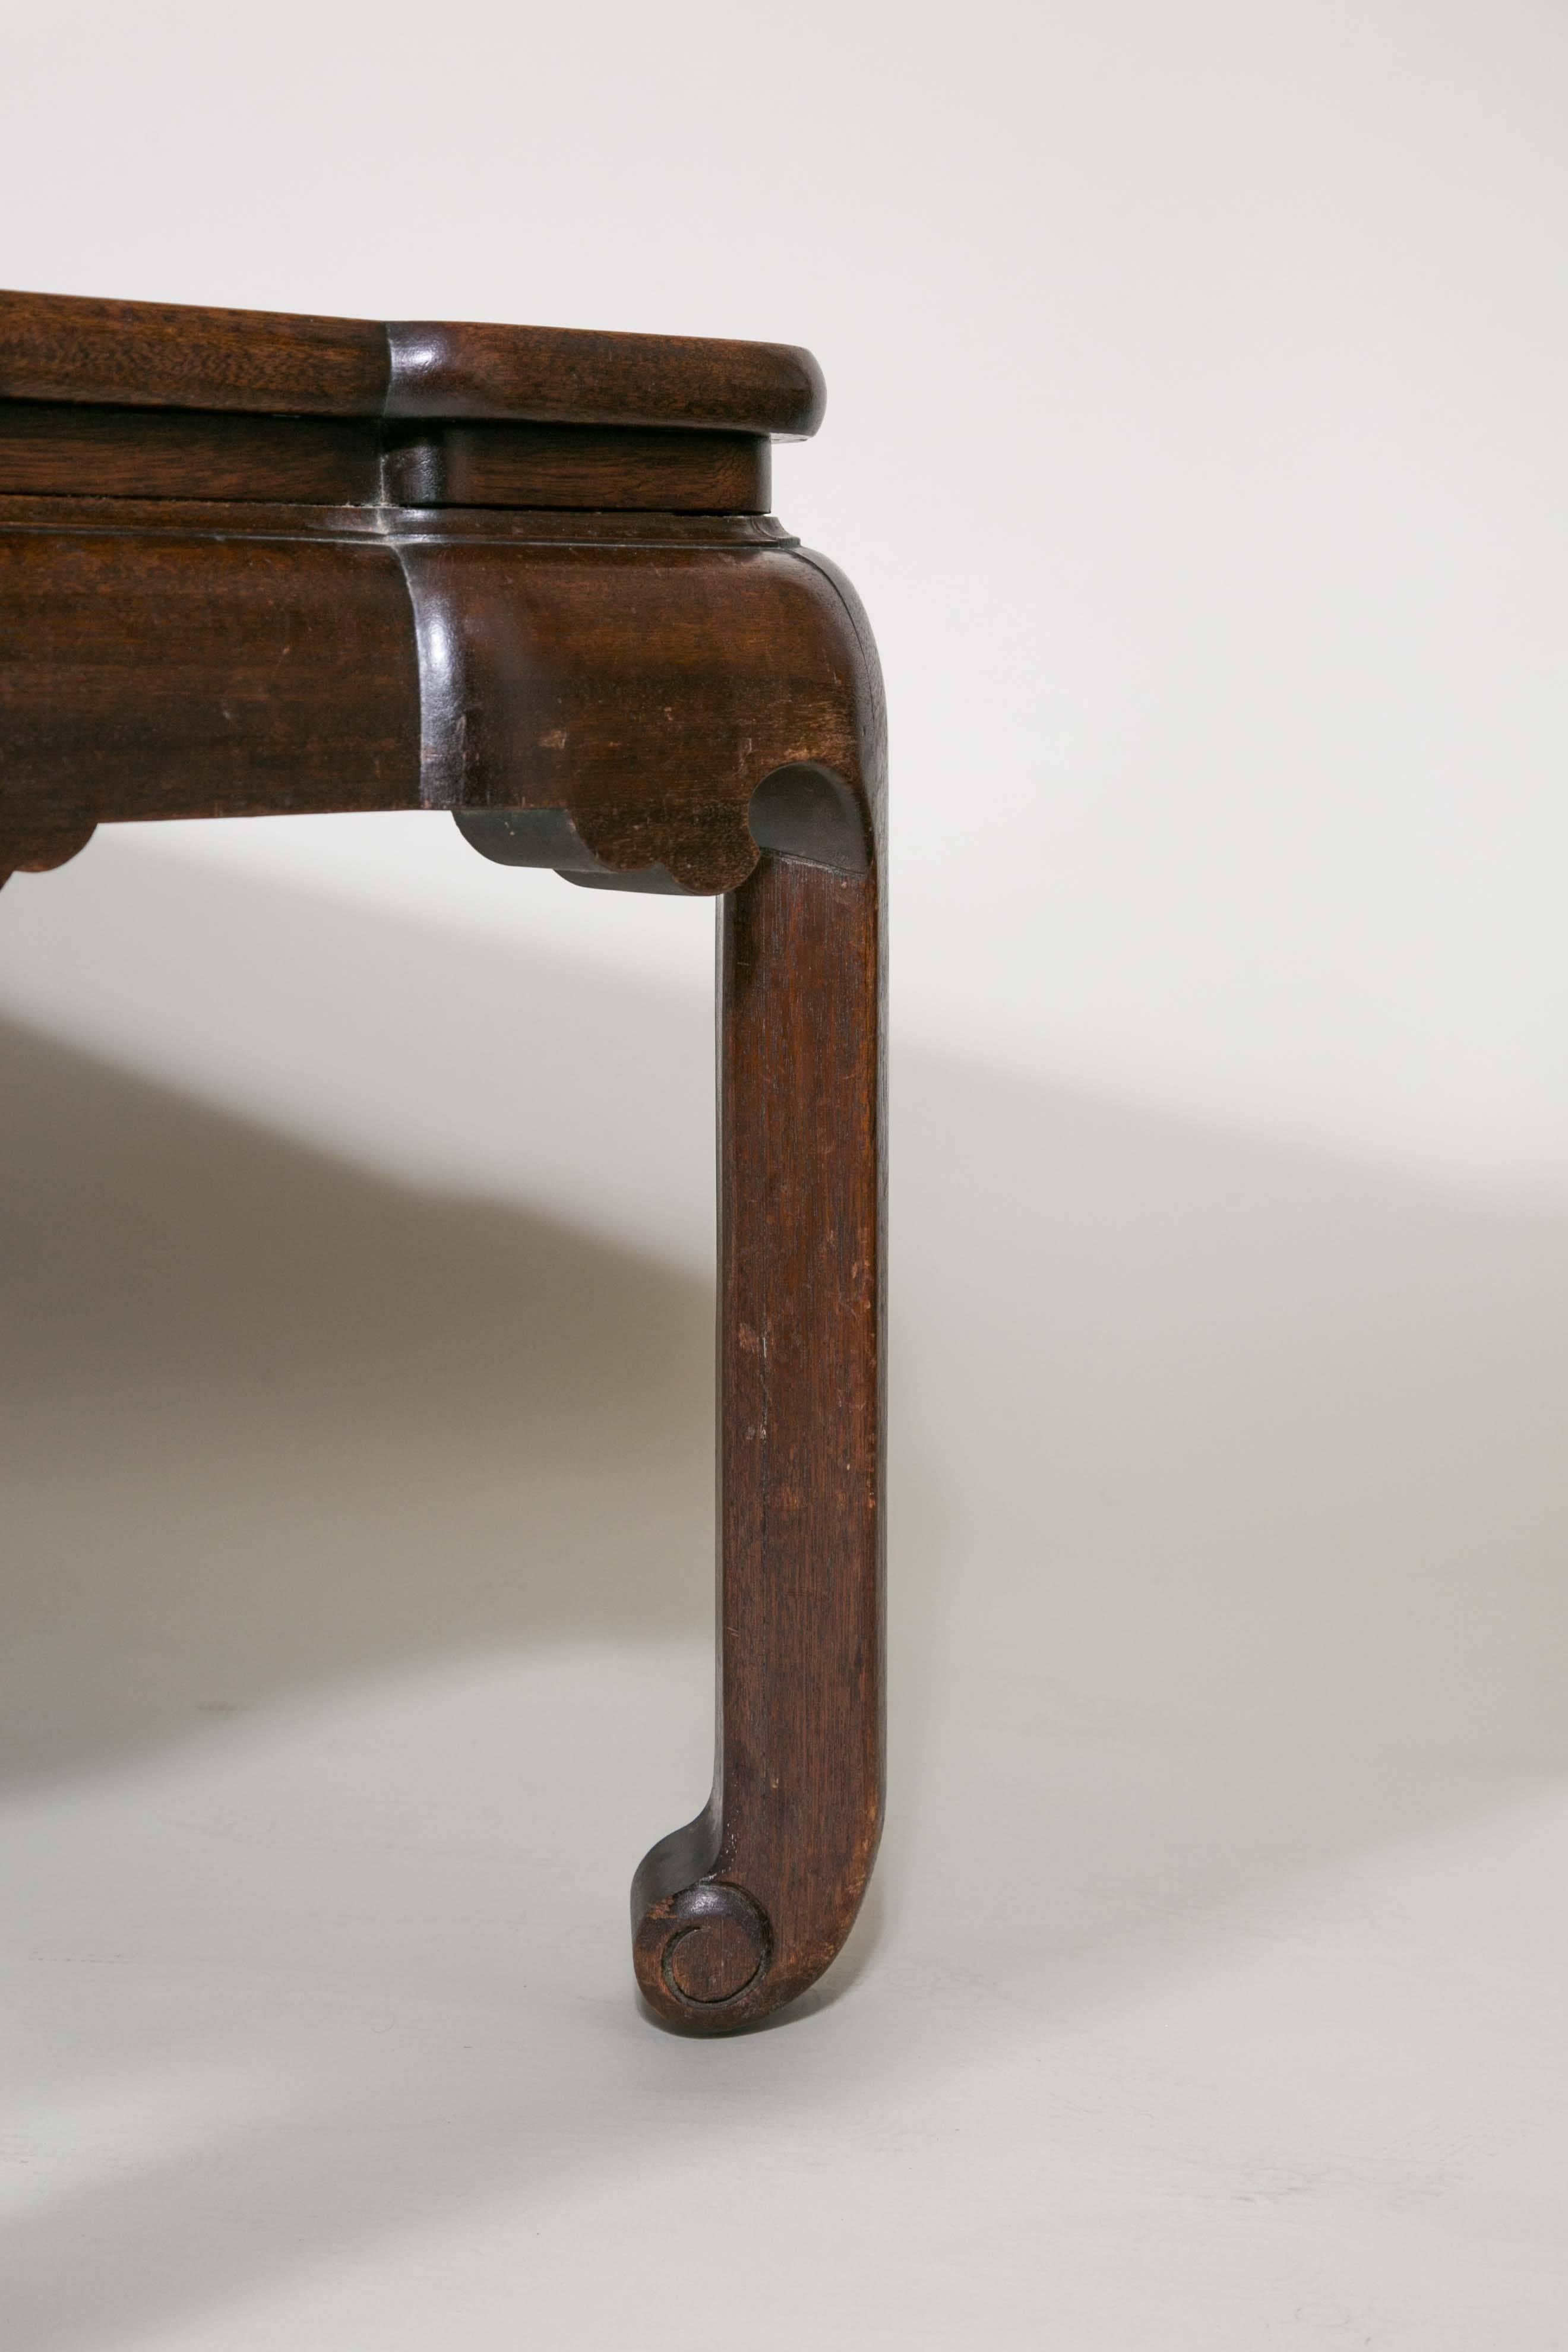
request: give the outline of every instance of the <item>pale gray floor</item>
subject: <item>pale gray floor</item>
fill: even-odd
[[[3,1026],[4,1769],[0,1825],[8,2047],[0,2147],[7,2352],[438,2352],[679,2345],[737,2334],[755,2347],[1396,2347],[1547,2352],[1564,2336],[1568,1926],[1563,1224],[908,1055],[897,1088],[893,1814],[876,1900],[846,1959],[793,2021],[717,2047],[687,2046],[640,2020],[626,1990],[625,1885],[643,1844],[694,1808],[706,1783],[710,1294],[698,1262],[705,1215],[706,1024],[682,1000],[271,887],[105,859],[6,893]],[[209,1100],[63,1039],[154,1017],[207,1037]],[[303,1075],[298,1119],[223,1109],[268,1034]],[[402,1102],[407,1169],[470,1166],[471,1183],[388,1176]]]

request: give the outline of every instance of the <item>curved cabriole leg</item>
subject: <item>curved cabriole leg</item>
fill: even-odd
[[[660,2018],[689,2032],[726,2032],[803,1992],[838,1952],[858,1909],[879,1842],[883,1800],[882,1453],[883,1248],[879,877],[873,866],[854,874],[771,855],[720,907],[719,1746],[713,1795],[703,1815],[652,1849],[633,1883],[634,1955],[641,1991]]]

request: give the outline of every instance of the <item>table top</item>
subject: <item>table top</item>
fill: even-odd
[[[810,352],[784,344],[479,323],[385,322],[0,290],[0,401],[339,418],[462,419],[619,426],[675,426],[804,439],[818,427],[826,401],[822,373]]]

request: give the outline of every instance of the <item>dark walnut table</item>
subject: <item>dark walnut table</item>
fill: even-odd
[[[883,712],[875,650],[854,592],[769,513],[770,440],[815,431],[824,391],[811,355],[784,346],[510,327],[354,321],[12,293],[0,296],[0,874],[60,866],[112,821],[416,809],[447,813],[482,855],[595,887],[713,896],[719,900],[719,1738],[709,1806],[647,1855],[632,1888],[637,1980],[660,2018],[696,2032],[737,2028],[800,1994],[840,1949],[868,1880],[882,1814],[884,1299]]]

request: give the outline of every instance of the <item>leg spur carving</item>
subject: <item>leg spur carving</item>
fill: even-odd
[[[794,762],[766,775],[751,795],[746,815],[752,857],[767,850],[849,874],[866,874],[873,861],[872,814],[849,786],[830,768],[815,762]],[[569,810],[563,806],[542,806],[454,812],[458,828],[469,845],[494,863],[533,869],[552,869],[565,880],[584,887],[658,895],[710,895],[688,891],[663,864],[616,870],[605,863],[584,844]]]
[[[66,824],[48,828],[37,826],[17,835],[0,832],[0,887],[17,870],[49,871],[67,863],[86,846],[96,828],[93,823]]]

